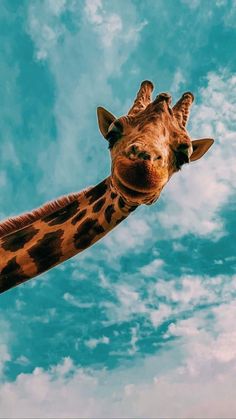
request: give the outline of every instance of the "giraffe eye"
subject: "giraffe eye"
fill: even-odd
[[[119,134],[121,133],[114,130],[112,130],[107,134],[106,139],[108,140],[109,144],[109,149],[111,149],[118,140],[119,139],[121,135]]]
[[[189,163],[189,144],[184,142],[178,145],[178,146],[174,151],[174,152],[176,163],[177,168],[180,169],[185,163]]]
[[[183,164],[188,163],[189,163],[189,158],[188,153],[185,152],[187,151],[177,151],[175,152],[176,164],[179,169]]]
[[[111,149],[117,141],[121,138],[122,132],[122,127],[118,120],[117,122],[114,123],[112,127],[108,132],[106,138],[108,140],[109,144],[109,149]]]

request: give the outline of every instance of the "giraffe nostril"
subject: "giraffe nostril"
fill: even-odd
[[[137,154],[138,150],[137,146],[133,145],[132,145],[130,149],[130,152],[134,154]]]
[[[158,160],[162,160],[162,155],[157,155],[154,159],[154,161]]]
[[[151,152],[144,150],[137,145],[133,144],[129,146],[126,151],[125,154],[130,160],[135,160],[137,159],[149,161],[160,160],[162,159],[162,155],[160,153],[158,154],[154,154],[154,152]]]
[[[151,158],[150,154],[144,151],[138,153],[138,158],[139,158],[143,160],[151,160]]]

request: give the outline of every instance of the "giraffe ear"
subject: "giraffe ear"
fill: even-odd
[[[197,160],[203,156],[208,150],[214,142],[214,140],[209,138],[203,138],[205,139],[193,140],[192,142],[193,152],[190,157],[190,160],[191,162]]]
[[[103,136],[106,138],[107,132],[108,134],[108,129],[112,122],[114,122],[116,119],[113,115],[104,108],[102,107],[98,107],[97,110],[97,115],[99,128]]]

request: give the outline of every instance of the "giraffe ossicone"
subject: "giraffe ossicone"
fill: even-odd
[[[31,212],[3,221],[0,225],[0,293],[10,289],[50,269],[89,247],[109,232],[123,220],[141,204],[150,205],[158,199],[162,190],[173,174],[179,171],[184,164],[197,160],[205,154],[213,143],[211,138],[202,138],[198,140],[192,140],[186,128],[190,110],[194,97],[191,92],[184,93],[177,103],[171,108],[171,97],[169,93],[161,93],[152,101],[151,95],[154,87],[152,82],[145,80],[141,84],[133,104],[127,114],[118,118],[102,107],[97,108],[98,123],[101,133],[108,143],[111,157],[111,175],[95,186],[81,192],[72,194],[49,203]]]

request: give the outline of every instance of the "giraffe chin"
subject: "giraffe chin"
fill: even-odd
[[[151,191],[142,192],[125,185],[117,176],[113,175],[113,184],[118,192],[128,201],[138,205],[143,204],[150,205],[158,199],[160,194],[160,191],[150,192]]]

